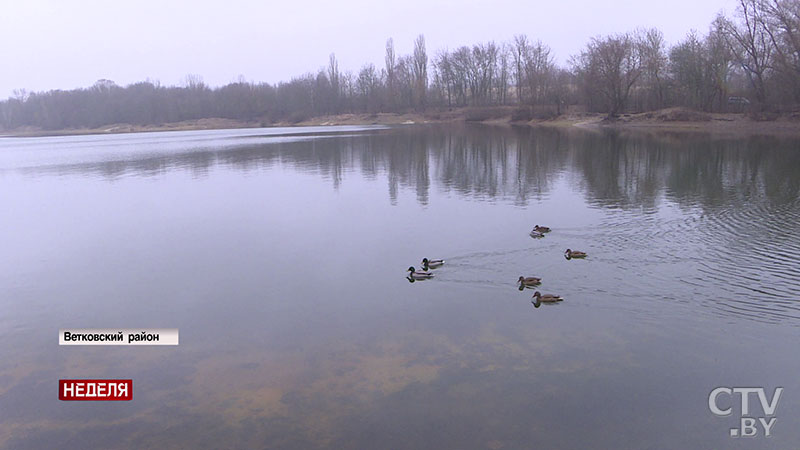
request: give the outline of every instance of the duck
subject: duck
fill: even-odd
[[[537,308],[543,303],[556,303],[564,300],[561,296],[552,294],[542,294],[537,290],[533,295],[532,303],[535,305],[533,306]]]
[[[543,238],[544,236],[545,235],[541,232],[534,230],[533,229],[530,233],[530,236],[533,238]]]
[[[416,271],[415,267],[411,266],[407,270],[409,273],[409,278],[416,279],[414,280],[434,278],[434,274],[427,272],[420,272]]]
[[[441,259],[433,259],[423,258],[422,263],[423,269],[426,270],[429,268],[436,268],[442,266],[445,262],[445,260]]]
[[[541,284],[541,278],[533,277],[528,277],[520,276],[518,280],[518,284],[519,284],[521,288],[524,287],[528,287],[535,286]]]
[[[565,252],[565,256],[567,259],[576,258],[584,258],[588,255],[584,252],[575,250],[567,249]]]
[[[551,230],[549,227],[536,225],[535,226],[532,230],[541,233],[547,233],[551,231]]]

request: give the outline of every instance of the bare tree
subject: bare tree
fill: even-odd
[[[723,111],[727,106],[727,100],[729,88],[729,82],[732,66],[733,57],[726,43],[724,30],[717,24],[712,24],[712,27],[704,42],[711,79],[712,91],[713,91],[710,108],[713,111],[713,107],[714,97],[717,101],[717,110]]]
[[[378,96],[380,85],[380,79],[374,65],[368,64],[361,69],[355,83],[358,94],[360,98],[361,110],[372,113],[379,111],[380,104]]]
[[[504,44],[499,48],[498,67],[499,72],[497,78],[497,84],[496,88],[498,93],[498,99],[499,103],[505,105],[507,101],[507,97],[509,81],[509,50],[508,45]]]
[[[761,16],[764,29],[769,35],[775,50],[774,66],[779,75],[783,85],[788,86],[790,95],[795,102],[800,101],[800,0],[762,0],[759,6],[763,12]]]
[[[432,89],[439,98],[446,100],[448,108],[452,103],[450,88],[450,74],[448,52],[446,51],[440,51],[434,56],[433,63],[433,74]]]
[[[193,90],[201,90],[207,88],[203,80],[202,76],[195,74],[189,74],[184,77],[183,84],[186,88]]]
[[[765,21],[759,0],[739,0],[739,6],[737,10],[737,17],[741,23],[737,23],[720,15],[717,19],[724,34],[727,44],[738,64],[744,71],[749,80],[760,108],[766,104],[767,96],[765,80],[771,64],[774,48],[773,42],[764,26]]]
[[[349,70],[340,75],[340,89],[339,112],[354,112],[356,96],[356,78],[352,71]]]
[[[631,90],[642,74],[641,59],[639,47],[630,34],[625,34],[608,36],[604,38],[593,38],[575,62],[575,70],[580,73],[589,92],[595,91],[601,93],[606,100],[606,109],[610,116],[614,116],[625,110]]]
[[[395,69],[395,88],[397,92],[396,105],[402,108],[408,108],[413,105],[414,87],[413,61],[411,56],[401,56],[397,61]]]
[[[498,50],[497,44],[490,42],[485,44],[476,44],[472,49],[470,57],[466,61],[466,67],[468,75],[471,96],[474,103],[482,105],[492,103],[492,89],[494,85],[494,80]]]
[[[551,98],[556,107],[556,114],[561,116],[563,107],[567,102],[571,94],[570,89],[573,76],[568,70],[562,69],[556,69],[553,77],[552,88],[550,91]]]
[[[517,99],[521,104],[523,101],[523,88],[524,84],[526,63],[528,59],[529,47],[530,45],[527,36],[523,35],[516,35],[514,38],[514,50],[513,55],[515,67],[515,78]]]
[[[339,112],[339,103],[341,91],[340,75],[337,61],[334,53],[331,53],[329,57],[328,76],[328,80],[330,85],[329,102],[331,112]]]
[[[529,96],[528,102],[532,105],[536,105],[546,99],[549,95],[549,87],[553,74],[555,65],[553,56],[550,47],[538,40],[535,44],[528,47],[528,52],[525,56],[525,68],[524,75],[527,81]]]
[[[472,52],[469,47],[463,46],[455,50],[451,57],[451,65],[453,73],[453,80],[455,95],[458,105],[466,105],[469,99],[468,92],[474,89],[471,76],[473,64],[472,59]]]
[[[423,35],[419,35],[415,41],[413,57],[414,96],[414,102],[416,107],[424,111],[426,104],[426,96],[428,85],[428,77],[427,68],[428,60],[425,45],[425,40]]]
[[[646,109],[659,109],[664,107],[665,103],[665,78],[668,61],[663,33],[657,29],[653,28],[645,31],[640,31],[638,36],[639,50],[641,55],[643,74],[643,80],[647,94],[644,105]]]
[[[386,74],[387,96],[387,104],[391,110],[395,105],[396,91],[396,73],[395,73],[397,62],[394,48],[393,39],[389,38],[386,43],[385,52],[385,68]]]

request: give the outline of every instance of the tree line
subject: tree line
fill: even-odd
[[[247,82],[243,79],[212,89],[198,75],[187,76],[181,86],[165,86],[150,80],[123,86],[102,79],[89,88],[29,93],[21,89],[0,104],[0,126],[6,129],[30,126],[52,129],[95,127],[118,123],[150,125],[206,118],[221,118],[268,123],[282,121],[297,122],[316,116],[345,113],[407,112],[459,107],[516,106],[521,119],[562,114],[567,107],[613,115],[681,106],[708,112],[771,112],[794,111],[800,104],[800,0],[740,0],[733,16],[718,15],[704,34],[692,31],[683,39],[670,47],[658,29],[642,29],[592,38],[565,66],[559,66],[549,45],[520,34],[507,43],[488,42],[439,51],[429,59],[423,35],[415,40],[412,54],[397,56],[392,38],[386,42],[383,68],[369,63],[356,72],[340,71],[334,53],[324,68],[275,84]]]

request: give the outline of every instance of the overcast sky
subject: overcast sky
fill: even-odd
[[[8,98],[17,87],[35,91],[87,87],[102,77],[123,85],[149,78],[165,85],[180,84],[187,74],[198,74],[211,86],[225,85],[242,75],[250,81],[275,83],[325,66],[331,51],[337,55],[341,70],[357,70],[368,61],[382,68],[385,40],[393,36],[397,55],[411,53],[415,36],[424,33],[430,57],[438,50],[492,40],[503,42],[520,33],[549,44],[561,64],[581,49],[590,37],[642,27],[659,27],[670,44],[680,40],[691,28],[705,33],[718,11],[734,12],[736,0],[541,0],[537,1],[403,0],[392,1],[368,0],[283,0],[278,2],[239,0],[216,2],[197,0],[101,0],[0,0],[0,98]]]

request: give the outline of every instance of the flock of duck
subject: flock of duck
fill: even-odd
[[[434,277],[434,273],[430,271],[445,265],[445,260],[441,259],[433,259],[423,258],[421,263],[423,270],[419,271],[413,266],[409,267],[407,279],[412,282],[418,280],[426,280]],[[537,290],[533,295],[532,302],[537,309],[543,303],[553,304],[564,300],[560,295],[550,294],[542,294]],[[520,276],[517,282],[520,291],[526,288],[535,288],[541,284],[542,279],[538,277],[530,277]],[[550,227],[535,225],[529,234],[533,238],[542,238],[551,231]],[[582,251],[572,250],[568,248],[564,254],[567,260],[575,258],[584,258],[588,255]]]

